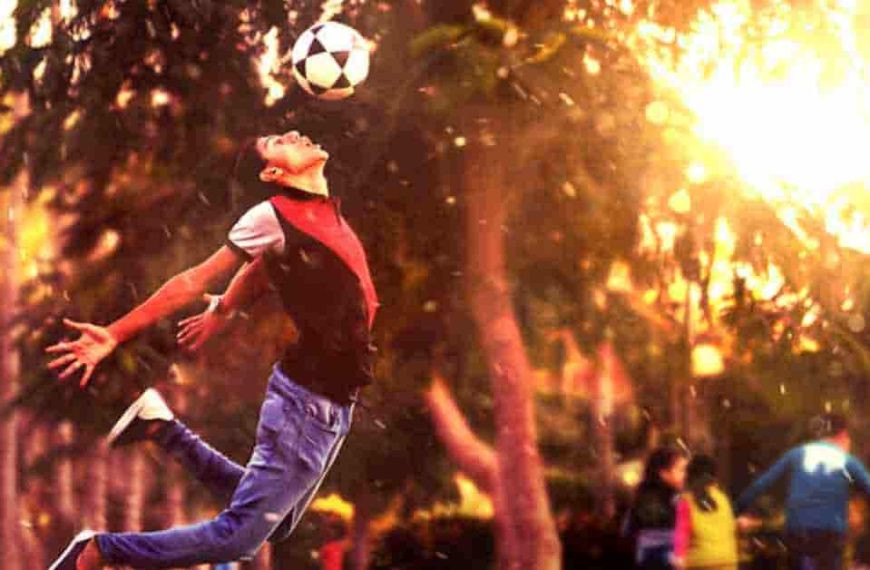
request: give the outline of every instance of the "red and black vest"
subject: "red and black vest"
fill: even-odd
[[[285,247],[282,254],[265,254],[264,261],[272,283],[278,291],[285,309],[294,321],[299,332],[299,341],[287,348],[280,364],[281,368],[291,379],[341,403],[350,402],[357,388],[373,382],[375,349],[372,343],[371,330],[378,304],[376,292],[372,282],[364,250],[357,236],[341,215],[337,199],[318,197],[295,198],[279,194],[270,199],[284,233]]]

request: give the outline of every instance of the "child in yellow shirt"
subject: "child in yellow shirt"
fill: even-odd
[[[730,500],[720,488],[716,477],[717,466],[715,460],[709,456],[699,455],[693,458],[689,465],[687,475],[688,490],[680,499],[677,506],[673,565],[677,568],[687,568],[711,570],[738,570],[737,525]]]

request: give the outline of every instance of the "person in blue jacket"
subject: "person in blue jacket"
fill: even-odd
[[[870,474],[860,460],[850,454],[851,439],[846,418],[838,414],[827,414],[812,421],[813,429],[818,439],[789,450],[770,468],[751,484],[739,498],[736,505],[738,512],[742,512],[775,483],[786,476],[790,479],[786,503],[786,539],[790,570],[840,570],[843,566],[843,554],[848,521],[847,509],[850,491],[854,487],[870,496]]]

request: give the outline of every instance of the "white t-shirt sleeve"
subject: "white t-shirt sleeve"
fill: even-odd
[[[284,248],[284,234],[279,221],[273,207],[268,201],[264,201],[249,209],[236,223],[230,230],[227,240],[229,246],[249,260],[268,252],[275,253],[281,253]]]

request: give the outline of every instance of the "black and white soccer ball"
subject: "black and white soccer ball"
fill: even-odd
[[[346,25],[335,22],[318,23],[302,33],[295,43],[292,52],[293,73],[299,85],[307,92],[319,98],[327,100],[338,100],[348,97],[354,93],[357,86],[363,82],[368,75],[370,54],[366,41],[356,30]]]

